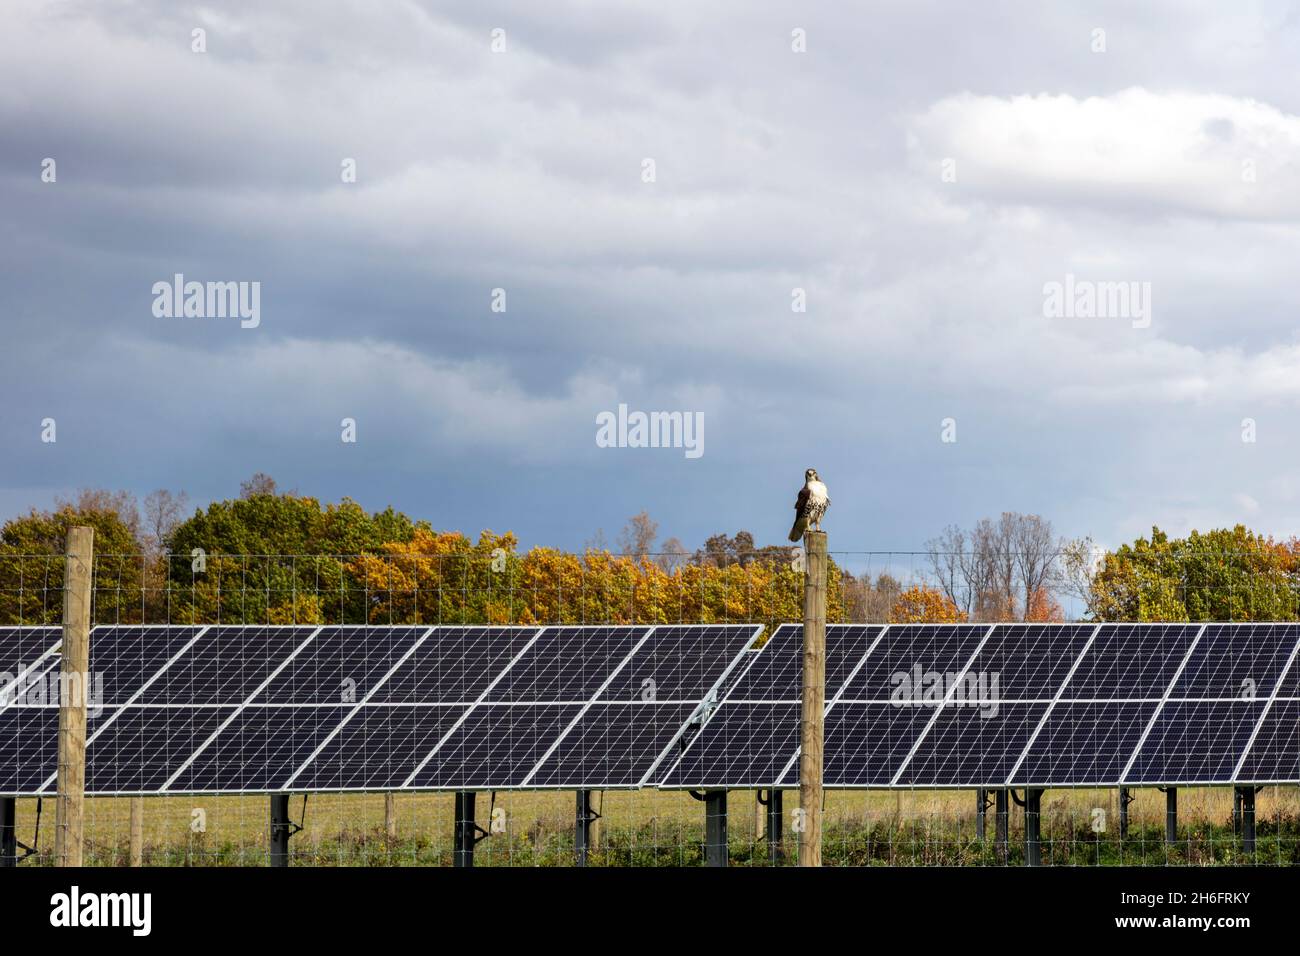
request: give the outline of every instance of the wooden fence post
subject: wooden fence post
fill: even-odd
[[[131,797],[130,808],[130,867],[139,867],[143,866],[143,832],[144,798],[141,796]]]
[[[58,738],[55,849],[55,865],[81,867],[83,860],[86,721],[87,717],[87,698],[90,686],[89,661],[89,638],[92,598],[93,528],[78,526],[69,529],[66,547],[64,586],[62,654]]]
[[[821,863],[823,789],[822,784],[825,686],[825,637],[826,615],[827,539],[825,532],[810,531],[805,534],[806,568],[804,604],[800,778],[801,832],[799,836],[799,866],[819,867]]]

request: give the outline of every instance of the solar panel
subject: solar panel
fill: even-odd
[[[687,732],[686,721],[703,708],[705,699],[716,699],[721,684],[762,629],[754,625],[721,625],[704,627],[658,626],[611,675],[590,705],[576,717],[521,785],[542,786],[572,786],[603,789],[640,785],[666,755],[667,749]]]
[[[241,705],[306,646],[321,628],[297,626],[221,626],[208,626],[190,648],[164,670],[159,678],[139,696],[138,703],[199,705],[220,704]],[[91,669],[99,667],[97,630],[91,642]],[[160,651],[149,658],[149,663],[158,663]]]
[[[1244,783],[1283,783],[1300,781],[1300,699],[1276,700],[1263,720],[1236,773],[1236,781]]]
[[[678,762],[666,772],[660,785],[666,788],[685,789],[726,787],[731,788],[772,787],[778,782],[789,758],[798,745],[800,706],[796,703],[737,703],[724,703],[685,749]]]
[[[469,707],[460,705],[384,705],[368,704],[342,726],[336,736],[329,740],[315,757],[305,762],[297,777],[291,779],[293,785],[304,791],[341,790],[395,790],[409,778],[443,738],[469,712]]]
[[[241,710],[217,735],[210,745],[198,750],[205,737],[194,740],[189,752],[196,753],[195,759],[168,787],[169,792],[207,792],[274,791],[282,789],[297,769],[321,746],[349,712],[345,706],[272,706],[250,705]]]
[[[486,700],[493,702],[585,702],[591,699],[649,636],[653,628],[646,626],[561,626],[544,628],[537,640],[528,647],[509,669],[504,678],[488,692]]]
[[[404,660],[430,631],[428,627],[390,627],[352,626],[323,628],[305,652],[298,655],[254,698],[254,703],[348,704],[364,699],[383,680],[392,668]],[[448,629],[437,644],[444,654],[431,674],[440,680],[437,686],[444,691],[459,692],[460,685],[469,681],[469,676],[458,673],[449,680],[452,659],[463,670],[466,641],[455,636],[463,629]],[[490,672],[491,660],[476,658],[473,663],[480,673]],[[402,686],[389,683],[386,691],[401,693]]]
[[[756,625],[504,627],[328,626],[122,626],[99,626],[92,632],[86,787],[91,794],[383,789],[617,788],[657,783],[665,788],[797,786],[802,652],[802,627],[782,624],[761,649],[750,649]],[[1300,624],[828,625],[824,784],[831,788],[1172,785],[1298,782],[1300,774]],[[57,711],[38,682],[30,696],[0,696],[0,794],[51,793],[56,782]],[[0,628],[0,682],[56,675],[59,628]]]
[[[1133,764],[1124,779],[1125,783],[1230,783],[1237,764],[1265,707],[1264,701],[1180,700],[1168,702],[1160,712],[1151,731],[1135,756]]]
[[[1220,699],[1267,698],[1272,695],[1279,677],[1300,640],[1300,624],[1210,624],[1173,688],[1171,696],[1177,698],[1216,698]]]
[[[1091,649],[1065,688],[1064,699],[1160,699],[1169,687],[1192,646],[1203,629],[1203,625],[1165,624],[1118,624],[1102,626]]]
[[[1045,703],[991,702],[943,706],[938,719],[925,735],[897,782],[901,785],[918,787],[961,786],[999,786],[1004,782],[1048,707]]]
[[[1009,782],[1017,786],[1117,786],[1128,759],[1138,745],[1144,730],[1157,710],[1158,703],[1153,701],[1062,701],[1057,703],[1032,745],[1027,749],[1017,770],[1011,774]]]
[[[506,789],[520,786],[560,734],[582,711],[581,704],[482,704],[473,709],[427,763],[406,782],[405,786],[416,789]]]

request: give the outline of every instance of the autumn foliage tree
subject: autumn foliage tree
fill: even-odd
[[[967,621],[969,616],[940,590],[916,584],[900,594],[891,609],[889,619],[891,623],[961,623]]]

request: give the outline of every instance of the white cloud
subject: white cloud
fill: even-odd
[[[974,195],[1006,202],[1099,204],[1121,214],[1146,215],[1152,210],[1237,219],[1300,220],[1300,117],[1253,99],[1194,92],[1157,92],[1136,86],[1111,95],[1079,98],[1065,93],[1002,97],[965,93],[938,101],[910,122],[910,132],[915,161],[934,168],[946,157],[955,158],[959,181],[947,194],[955,200]],[[1255,181],[1242,179],[1247,168]]]

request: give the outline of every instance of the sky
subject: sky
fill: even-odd
[[[1240,523],[1283,538],[1300,531],[1300,350],[1295,321],[1300,309],[1300,3],[1028,3],[650,2],[56,2],[8,1],[0,13],[0,519],[87,487],[185,490],[194,504],[232,496],[255,470],[305,494],[397,508],[449,531],[514,530],[524,546],[576,547],[644,509],[690,548],[715,532],[748,529],[762,543],[784,540],[805,467],[819,470],[833,501],[825,522],[832,552],[917,551],[944,528],[1008,510],[1042,514],[1062,533],[1112,546],[1160,527],[1174,534]],[[704,426],[698,455],[683,447],[603,447],[597,421],[623,404],[630,412],[675,411]],[[259,283],[257,321],[167,314],[154,287],[184,281]]]

